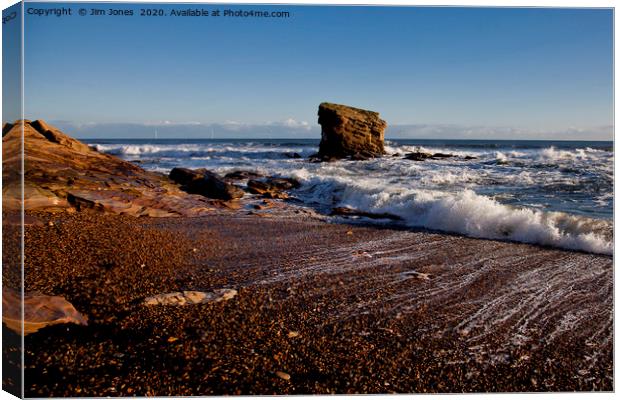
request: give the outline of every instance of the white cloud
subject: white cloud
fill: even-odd
[[[311,128],[308,122],[306,121],[298,121],[292,118],[288,118],[282,122],[282,125],[285,126],[292,128],[300,128],[309,129]]]
[[[53,124],[73,135],[84,138],[151,138],[156,127],[160,138],[211,138],[212,131],[218,138],[320,138],[320,125],[288,118],[280,121],[269,121],[262,123],[245,123],[229,120],[222,123],[204,123],[193,121],[175,122],[167,120],[142,123],[75,123],[67,121],[49,121]],[[506,140],[613,140],[613,126],[569,127],[562,129],[532,129],[509,127],[474,126],[453,124],[413,124],[409,125],[389,125],[385,135],[387,139],[471,139]]]
[[[416,124],[414,125],[398,125],[388,126],[386,137],[396,139],[400,138],[441,139],[473,139],[496,140],[613,140],[614,126],[572,127],[560,129],[540,129],[494,126],[470,126],[454,124]]]

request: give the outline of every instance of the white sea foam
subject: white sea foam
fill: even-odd
[[[508,160],[508,156],[507,155],[503,153],[498,151],[495,156],[498,161],[502,162],[506,162]]]
[[[143,144],[139,145],[129,144],[96,144],[95,148],[99,151],[122,156],[126,155],[130,156],[149,157],[157,156],[176,157],[182,158],[191,155],[204,155],[208,154],[223,155],[256,155],[269,154],[278,155],[285,159],[287,153],[297,153],[306,154],[311,150],[298,147],[260,146],[261,145],[243,144],[238,146],[232,145],[190,144]]]
[[[452,171],[444,171],[440,170],[433,173],[425,174],[420,177],[420,182],[423,184],[446,185],[461,184],[469,184],[479,182],[481,177],[479,173],[473,172],[468,170]]]
[[[345,206],[378,213],[388,213],[402,217],[406,225],[462,234],[478,238],[497,239],[544,245],[603,254],[612,254],[611,226],[608,221],[587,218],[559,212],[546,212],[529,208],[509,206],[467,189],[454,194],[427,190],[386,188],[378,179],[340,179],[332,180],[315,178],[307,183],[308,196],[315,202]]]
[[[480,238],[511,240],[612,255],[612,221],[606,212],[613,202],[613,152],[589,147],[573,148],[560,144],[556,147],[512,147],[508,145],[481,146],[473,148],[387,144],[386,151],[390,156],[366,161],[341,161],[315,164],[307,161],[307,157],[316,151],[316,144],[290,143],[256,142],[141,143],[97,143],[97,150],[115,154],[130,160],[141,159],[143,167],[165,172],[176,166],[207,168],[221,174],[237,170],[247,170],[269,175],[294,177],[302,182],[302,187],[294,194],[296,198],[327,211],[334,206],[347,206],[365,211],[399,215],[407,226],[452,232]],[[390,155],[405,154],[414,151],[455,154],[461,157],[418,162]],[[286,153],[300,153],[302,159],[289,158]],[[462,156],[475,156],[475,160],[464,160]]]
[[[560,161],[573,160],[584,161],[596,159],[604,152],[594,149],[588,147],[584,148],[578,148],[574,150],[563,150],[557,149],[553,146],[540,150],[539,159],[545,161]]]

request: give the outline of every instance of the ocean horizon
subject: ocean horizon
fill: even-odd
[[[489,140],[385,139],[385,157],[362,161],[345,160],[326,163],[312,163],[307,159],[318,151],[319,139],[90,139],[84,141],[99,150],[139,164],[142,168],[167,174],[174,167],[204,168],[221,175],[242,170],[271,176],[292,177],[302,184],[293,193],[296,201],[327,214],[333,207],[346,207],[371,213],[396,215],[402,221],[382,220],[374,223],[393,224],[463,234],[467,236],[492,239],[503,239],[606,254],[612,253],[613,207],[613,141]],[[405,158],[407,153],[418,152],[450,154],[455,157],[438,160],[413,161]]]

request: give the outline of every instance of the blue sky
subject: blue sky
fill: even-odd
[[[205,9],[284,10],[292,15],[286,19],[267,18],[96,16],[25,17],[25,104],[27,117],[48,119],[82,137],[142,137],[159,128],[164,136],[207,136],[216,128],[219,136],[243,137],[292,136],[317,137],[316,113],[319,102],[330,101],[378,111],[389,124],[388,137],[611,139],[613,119],[612,53],[612,11],[607,9],[554,9],[371,7],[255,6],[187,5],[159,6],[168,14],[171,9]],[[108,9],[109,5],[69,3],[75,15],[80,7]],[[144,5],[113,4],[113,8],[133,9],[136,15]],[[63,4],[29,3],[26,8],[53,8]]]
[[[3,31],[2,40],[2,72],[3,76],[2,95],[2,109],[3,121],[13,121],[20,118],[22,102],[21,93],[21,81],[19,77],[21,69],[21,50],[20,45],[21,19],[19,16],[21,12],[20,4],[15,4],[3,10],[3,20],[7,20],[2,26]]]

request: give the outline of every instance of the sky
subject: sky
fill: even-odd
[[[21,49],[20,45],[21,29],[22,25],[19,16],[21,12],[20,4],[15,4],[4,9],[2,14],[3,18],[2,33],[2,72],[3,76],[2,93],[2,110],[3,122],[12,121],[21,117],[22,96],[21,95],[21,81],[20,77],[21,69]]]
[[[159,137],[321,137],[316,114],[319,103],[329,101],[377,111],[388,123],[387,137],[478,139],[559,139],[612,140],[613,131],[613,15],[611,9],[363,7],[317,6],[287,6],[157,5],[167,16],[139,16],[144,4],[112,4],[113,9],[133,10],[134,16],[79,16],[77,9],[111,9],[107,4],[25,3],[25,117],[45,119],[79,137],[152,137],[157,130]],[[171,10],[197,9],[287,11],[290,18],[170,17]],[[62,7],[71,8],[73,16],[39,16],[27,13],[30,8],[43,10]]]

